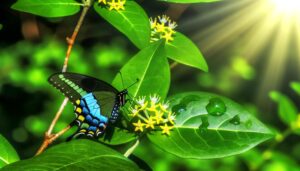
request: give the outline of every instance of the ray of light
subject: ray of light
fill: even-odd
[[[188,20],[184,20],[180,22],[179,29],[181,28],[185,30],[184,31],[188,32],[196,27],[193,26],[200,24],[198,23],[204,23],[209,22],[215,18],[217,18],[224,15],[224,14],[229,13],[232,11],[234,11],[237,9],[241,8],[249,3],[250,2],[244,1],[238,1],[235,3],[230,4],[232,5],[227,5],[223,6],[220,8],[218,8],[215,10],[214,11],[205,13],[205,15],[202,15],[190,18]],[[189,8],[191,8],[196,11],[199,11],[198,6],[192,6]]]
[[[297,45],[296,47],[297,51],[297,57],[296,61],[298,66],[297,69],[298,73],[299,73],[300,73],[300,34],[299,32],[296,36],[298,37],[296,37]],[[299,31],[300,29],[300,19],[298,19],[295,25],[295,29]],[[299,76],[300,74],[298,74]]]
[[[196,23],[212,19],[217,21],[208,26],[206,26],[199,32],[195,33],[192,37],[197,43],[202,51],[209,57],[214,57],[226,48],[235,46],[235,50],[228,50],[224,51],[230,54],[244,56],[251,64],[258,64],[265,67],[259,69],[260,74],[258,76],[261,81],[258,85],[257,90],[257,99],[269,100],[267,96],[268,92],[279,87],[282,83],[284,77],[287,70],[290,69],[287,65],[288,59],[294,59],[291,61],[297,61],[298,68],[296,70],[300,72],[300,0],[282,0],[278,3],[279,0],[242,0],[236,1],[232,0],[224,3],[224,7],[217,9],[204,16],[194,17],[192,21],[187,23],[194,31],[197,27]],[[300,79],[300,74],[295,74],[295,76],[288,76],[292,78]],[[290,43],[296,42],[295,46]]]
[[[291,18],[287,16],[282,19],[280,25],[279,23],[279,28],[276,35],[275,40],[272,46],[272,49],[269,56],[268,55],[268,60],[263,71],[263,74],[261,78],[260,76],[260,84],[258,88],[257,98],[257,102],[262,105],[267,96],[266,92],[279,88],[282,82],[283,77],[285,72],[285,68],[287,60],[286,60],[289,54],[289,45],[292,27],[291,22]]]
[[[202,32],[194,36],[195,40],[200,42],[204,46],[201,48],[208,52],[215,52],[219,49],[217,48],[222,48],[235,39],[248,29],[258,20],[265,15],[266,15],[265,8],[266,7],[260,6],[257,7],[256,3],[247,6],[236,12],[228,17],[224,20],[208,28]],[[255,11],[255,13],[252,12]],[[250,14],[252,15],[247,15]]]
[[[254,63],[258,61],[259,59],[259,53],[261,53],[268,45],[273,36],[275,31],[277,30],[277,26],[279,25],[279,21],[277,20],[278,14],[270,13],[269,15],[264,18],[259,22],[257,27],[253,27],[251,31],[248,32],[243,41],[246,43],[242,46],[241,55],[242,56],[244,56],[250,63]]]

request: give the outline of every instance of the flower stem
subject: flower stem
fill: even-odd
[[[56,134],[52,134],[53,129],[61,115],[68,101],[68,98],[65,98],[50,125],[49,128],[45,134],[44,140],[42,144],[39,149],[35,155],[39,155],[40,154],[54,141],[60,136],[72,127],[69,124],[67,127]],[[85,17],[91,5],[91,0],[83,0],[83,2],[84,6],[79,19],[72,34],[70,38],[68,37],[66,38],[68,45],[68,47],[65,58],[63,68],[62,67],[62,72],[66,72],[69,60],[73,46],[76,39],[79,31],[83,23]]]
[[[124,156],[127,157],[128,157],[132,154],[139,144],[139,139],[137,139],[134,145],[129,148],[125,153]]]

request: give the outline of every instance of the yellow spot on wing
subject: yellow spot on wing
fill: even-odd
[[[82,109],[78,107],[77,109],[76,107],[76,112],[80,114],[82,111]]]
[[[81,115],[79,115],[78,117],[78,121],[79,119],[82,123],[83,122],[85,118]]]

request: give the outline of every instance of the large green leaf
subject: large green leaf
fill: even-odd
[[[208,3],[221,1],[223,0],[160,0],[158,1],[162,1],[174,3]]]
[[[1,168],[6,165],[17,161],[19,160],[19,157],[16,151],[15,150],[7,140],[1,135],[0,136],[0,168]]]
[[[106,130],[106,131],[103,137],[100,137],[99,140],[100,141],[106,144],[113,145],[118,145],[127,143],[136,139],[137,138],[135,133],[132,133],[126,130],[115,127],[113,130]]]
[[[11,8],[19,11],[26,12],[45,17],[60,17],[72,15],[78,12],[83,4],[79,3],[75,0],[19,0],[14,4],[13,4]]]
[[[150,23],[147,15],[143,9],[143,8],[139,6],[136,2],[127,0],[125,6],[125,10],[120,10],[118,11],[114,10],[110,10],[105,7],[100,6],[99,4],[95,3],[94,8],[99,15],[101,16],[110,23],[121,32],[126,35],[129,39],[131,41],[140,49],[145,47],[149,44],[150,40]]]
[[[288,97],[284,95],[279,92],[275,91],[274,91],[270,93],[270,98],[271,96],[272,100],[278,103],[278,113],[281,120],[289,126],[294,122],[297,120],[297,109],[294,103]]]
[[[159,95],[163,98],[165,98],[167,94],[170,84],[170,74],[169,65],[167,59],[165,55],[162,41],[158,41],[143,49],[126,63],[121,70],[122,75],[124,80],[125,87],[133,83],[139,78],[139,82],[138,82],[128,89],[131,95],[135,96],[147,96],[155,93]],[[118,74],[113,81],[113,85],[120,90],[124,88],[122,84],[122,79],[120,74]]]
[[[190,66],[200,69],[204,71],[208,71],[208,67],[206,62],[203,56],[196,45],[188,38],[182,34],[178,32],[176,32],[173,41],[169,43],[166,43],[165,47],[166,49],[166,53],[168,57],[180,63]]]
[[[183,158],[196,158],[201,159],[218,158],[241,153],[250,149],[273,136],[269,129],[238,104],[224,97],[208,93],[200,92],[189,92],[172,96],[170,99],[170,106],[176,115],[175,125],[169,136],[164,135],[159,131],[147,135],[151,142],[152,142],[164,150]]]
[[[16,162],[3,168],[3,170],[13,171],[16,170],[28,171],[35,170],[44,170],[42,171],[53,170],[104,170],[108,169],[119,170],[139,170],[137,165],[116,151],[110,148],[105,146],[98,142],[94,142],[90,140],[74,140],[67,143],[63,143],[53,147],[46,151],[40,155],[29,159]]]
[[[291,88],[299,95],[300,95],[300,82],[292,82],[291,84]]]

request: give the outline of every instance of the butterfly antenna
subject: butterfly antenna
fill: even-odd
[[[122,81],[122,85],[124,89],[125,88],[124,84],[124,80],[121,72],[119,70],[118,74],[119,73]]]
[[[127,89],[131,87],[140,81],[139,80],[137,77],[136,81],[126,88]]]

